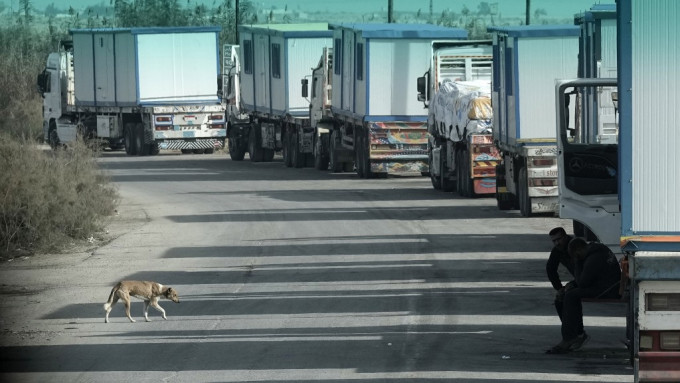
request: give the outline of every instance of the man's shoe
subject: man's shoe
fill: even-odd
[[[584,333],[578,336],[577,337],[575,342],[571,344],[570,350],[573,351],[578,350],[590,340],[590,336],[586,333],[584,331]]]
[[[546,351],[546,354],[565,354],[570,352],[571,351],[571,347],[574,343],[578,341],[578,337],[570,340],[564,340],[559,343]]]

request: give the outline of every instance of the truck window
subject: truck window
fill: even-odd
[[[280,44],[271,44],[271,67],[272,77],[277,78],[281,78],[281,65]]]
[[[364,64],[363,55],[363,43],[357,43],[356,46],[356,79],[360,81],[364,80],[363,79],[363,68]]]
[[[333,64],[334,68],[334,72],[337,76],[341,74],[341,65],[342,47],[342,43],[341,39],[337,38],[334,42],[334,62]]]
[[[252,40],[244,40],[243,45],[244,61],[243,59],[244,67],[244,73],[249,74],[253,74],[253,51]]]

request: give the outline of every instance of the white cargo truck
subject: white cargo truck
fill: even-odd
[[[240,111],[248,115],[250,121],[246,124],[240,122],[236,128],[230,128],[229,139],[230,151],[235,151],[231,159],[241,160],[247,151],[252,162],[272,161],[275,152],[282,151],[285,165],[291,167],[311,166],[313,162],[314,131],[310,124],[309,113],[309,100],[302,96],[301,81],[311,75],[311,71],[316,65],[323,48],[330,46],[332,33],[326,23],[310,23],[308,24],[266,24],[239,27],[239,53],[241,102]]]
[[[432,43],[432,55],[429,69],[424,76],[418,78],[418,100],[423,101],[428,110],[428,152],[429,170],[432,184],[435,189],[445,191],[457,191],[459,195],[469,197],[490,194],[495,194],[495,171],[500,158],[497,147],[493,144],[492,129],[491,82],[492,64],[492,48],[491,41],[437,41]]]
[[[620,212],[616,175],[618,128],[616,118],[616,105],[613,97],[616,93],[617,61],[617,38],[616,9],[615,5],[598,5],[583,13],[575,16],[575,24],[580,26],[578,65],[578,79],[609,79],[608,84],[600,82],[600,86],[580,86],[571,89],[570,105],[579,105],[572,109],[569,120],[574,123],[570,126],[564,126],[563,129],[573,128],[563,137],[569,141],[564,141],[558,136],[560,183],[559,201],[559,217],[573,220],[575,235],[602,242],[618,253],[620,229]],[[594,148],[598,148],[600,161],[601,175],[588,182],[580,182],[581,177],[589,170],[580,168],[584,158],[592,158]],[[565,153],[565,145],[570,147]],[[605,158],[602,153],[610,153]],[[607,181],[602,176],[608,175]],[[591,168],[591,173],[597,169]]]
[[[111,28],[70,30],[72,40],[63,42],[59,51],[48,55],[46,68],[38,77],[38,87],[43,96],[43,127],[45,139],[54,147],[71,142],[79,135],[85,138],[99,140],[113,149],[124,148],[129,155],[157,154],[160,149],[180,149],[184,152],[210,153],[223,146],[226,135],[225,124],[225,109],[220,100],[218,85],[220,78],[218,27],[178,27],[174,28]]]
[[[675,3],[661,0],[618,0],[616,13],[618,42],[617,78],[586,78],[560,81],[556,87],[560,157],[560,187],[571,194],[570,216],[576,217],[606,245],[619,248],[626,260],[623,264],[629,278],[630,314],[629,339],[635,382],[680,382],[680,200],[677,196],[680,185],[680,161],[677,148],[680,143],[680,110],[677,106],[677,86],[680,81],[680,46],[671,42],[676,33],[680,10]],[[571,130],[567,126],[567,100],[576,96],[588,101],[591,110],[607,116],[605,105],[612,103],[618,111],[618,141],[600,140],[595,133],[598,119],[584,119]],[[587,98],[587,94],[608,96]]]
[[[493,35],[493,77],[492,82],[493,138],[501,153],[502,161],[496,170],[496,196],[499,209],[504,210],[519,208],[523,217],[539,213],[556,214],[558,206],[558,194],[555,121],[555,97],[554,88],[556,79],[576,77],[579,27],[571,25],[541,25],[537,26],[496,27],[487,28]]]
[[[242,161],[247,151],[247,139],[242,139],[242,137],[248,137],[248,133],[250,128],[250,115],[242,108],[240,76],[241,75],[239,58],[240,52],[238,45],[225,44],[223,47],[223,66],[224,70],[223,79],[223,102],[226,108],[226,114],[228,151],[232,160],[238,161]]]
[[[429,170],[427,148],[427,110],[413,95],[417,93],[417,84],[412,80],[422,74],[422,70],[429,67],[433,40],[466,40],[467,34],[466,30],[423,24],[332,24],[333,38],[330,114],[328,129],[330,129],[329,147],[332,153],[348,154],[353,157],[355,171],[363,178],[384,177],[388,174],[405,173],[427,174]],[[353,159],[337,155],[338,159],[334,170],[351,169]]]

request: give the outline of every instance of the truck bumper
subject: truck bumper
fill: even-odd
[[[640,382],[680,382],[680,351],[674,352],[641,352],[639,354],[639,367],[638,376]]]
[[[403,173],[425,173],[429,171],[427,148],[428,136],[426,124],[419,122],[371,122],[369,126],[369,155],[371,172],[396,174]]]
[[[222,138],[220,139],[198,139],[190,140],[192,139],[180,140],[158,140],[159,148],[162,149],[176,150],[187,149],[221,149],[224,145],[224,139]]]

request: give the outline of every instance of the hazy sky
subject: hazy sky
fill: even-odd
[[[262,8],[269,9],[273,7],[282,8],[287,7],[296,10],[323,11],[327,10],[332,12],[349,11],[354,10],[358,13],[375,12],[382,12],[386,10],[388,1],[384,0],[253,0],[253,3],[257,4]],[[614,4],[616,0],[531,0],[532,11],[539,8],[545,9],[548,17],[566,17],[570,18],[576,13],[588,9],[594,4]],[[105,4],[110,4],[110,0],[31,0],[33,5],[36,9],[41,10],[52,3],[61,8],[66,8],[70,5],[77,9],[90,5]],[[439,13],[446,9],[455,12],[459,12],[465,4],[471,11],[475,11],[482,0],[433,0],[433,12]],[[524,15],[526,0],[485,0],[490,4],[498,3],[498,11],[504,16],[515,16]],[[393,0],[394,11],[429,11],[429,0]],[[210,5],[224,1],[222,0],[188,0],[192,4],[200,3]],[[11,7],[15,9],[19,7],[19,0],[0,0],[9,8]],[[181,0],[179,4],[186,4],[187,0]]]

